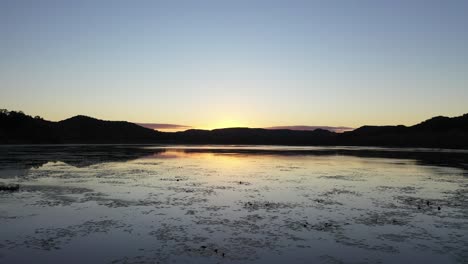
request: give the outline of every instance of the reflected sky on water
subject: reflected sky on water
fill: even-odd
[[[0,191],[0,263],[60,263],[66,261],[72,263],[276,263],[390,263],[413,262],[436,263],[463,263],[468,257],[468,181],[466,169],[467,151],[367,148],[312,148],[257,146],[87,146],[71,145],[39,147],[32,146],[0,147],[0,184],[20,184],[20,190],[16,192]]]

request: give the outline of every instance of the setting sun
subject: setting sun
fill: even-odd
[[[232,119],[227,119],[219,121],[213,123],[213,125],[209,125],[203,128],[206,129],[210,129],[208,130],[223,128],[243,127],[248,127],[248,125],[244,122],[238,120]]]

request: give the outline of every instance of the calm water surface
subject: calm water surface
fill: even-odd
[[[0,184],[20,183],[19,191],[0,191],[0,263],[329,263],[468,263],[468,152],[424,149],[340,148],[322,148],[250,146],[107,146],[0,146]]]

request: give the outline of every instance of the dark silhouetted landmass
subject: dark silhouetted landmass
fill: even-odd
[[[131,123],[123,121],[106,121],[84,116],[77,116],[58,122],[51,122],[38,117],[32,117],[20,112],[1,110],[0,115],[0,144],[110,144],[114,143],[127,144],[143,143],[152,144],[158,143],[165,144],[244,144],[279,145],[328,145],[361,146],[410,147],[455,148],[468,148],[468,114],[457,117],[435,117],[413,126],[364,126],[349,132],[337,133],[321,129],[311,131],[303,130],[244,128],[230,128],[210,130],[202,130],[192,129],[181,132],[161,132],[153,130]]]
[[[171,134],[168,138],[171,142],[176,143],[201,144],[245,144],[274,145],[312,145],[323,144],[331,139],[336,134],[326,130],[319,129],[312,131],[280,130],[274,130],[255,128],[223,128],[225,129],[205,130],[189,130],[182,132],[176,132]]]
[[[400,125],[398,126],[364,126],[352,131],[344,133],[338,137],[336,144],[363,146],[385,146],[408,147],[454,148],[468,148],[468,113],[461,116],[452,118],[439,116],[430,119],[413,126],[408,127]]]
[[[85,116],[76,116],[56,123],[63,142],[68,142],[104,143],[142,143],[157,139],[160,132],[137,125],[136,124],[123,121],[105,121]]]
[[[121,121],[105,121],[85,116],[76,116],[62,121],[56,122],[47,121],[39,117],[32,117],[20,112],[10,112],[3,110],[0,113],[0,143],[5,144],[54,144],[77,143],[143,143],[152,142],[160,137],[160,132],[145,128],[129,122]]]
[[[299,126],[282,126],[264,127],[267,129],[279,129],[298,130],[307,130],[312,131],[317,129],[321,129],[328,130],[333,132],[337,132],[339,133],[349,131],[351,131],[355,128],[339,126],[338,127],[324,126],[307,126],[301,125]]]

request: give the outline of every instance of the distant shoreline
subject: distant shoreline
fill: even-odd
[[[468,114],[456,117],[435,117],[412,126],[364,126],[348,132],[338,133],[323,129],[309,130],[270,129],[256,128],[229,128],[209,130],[201,130],[191,129],[180,132],[162,132],[150,129],[125,121],[107,121],[85,116],[77,116],[58,122],[47,121],[39,117],[33,117],[20,112],[10,112],[5,110],[0,113],[0,145],[87,145],[91,144],[108,145],[120,144],[125,145],[256,145],[287,146],[328,146],[332,147],[339,146],[405,148],[468,149]]]
[[[154,149],[164,149],[185,150],[189,149],[194,150],[250,150],[254,151],[258,150],[279,151],[284,151],[281,148],[288,151],[305,151],[303,152],[312,151],[330,150],[343,151],[366,151],[399,152],[439,153],[464,153],[468,154],[468,148],[465,149],[461,148],[441,148],[419,147],[398,147],[376,146],[363,146],[341,145],[317,145],[313,146],[295,145],[269,145],[247,144],[174,144],[143,143],[139,144],[125,143],[101,143],[64,143],[62,144],[0,144],[0,148],[15,147],[94,147],[110,146],[137,147],[151,147]]]

